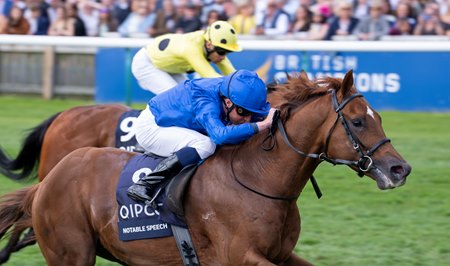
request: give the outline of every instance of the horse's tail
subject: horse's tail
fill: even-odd
[[[47,130],[51,124],[60,113],[57,113],[43,122],[39,125],[32,129],[31,128],[31,132],[22,143],[22,147],[16,159],[12,159],[8,158],[4,151],[0,148],[0,173],[12,179],[17,180],[21,180],[31,175],[40,158],[40,154],[44,137]],[[15,171],[20,171],[19,173],[15,173]]]
[[[33,200],[37,190],[40,184],[37,184],[32,186],[10,193],[0,197],[0,239],[2,239],[8,230],[10,228],[14,225],[17,230],[22,230],[22,231],[31,226],[31,209]]]

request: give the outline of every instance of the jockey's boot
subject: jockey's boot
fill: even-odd
[[[139,180],[134,184],[127,189],[127,194],[130,198],[134,200],[143,202],[147,205],[151,204],[159,193],[161,189],[156,189],[159,183],[172,178],[176,175],[182,170],[183,166],[180,162],[176,154],[174,154],[162,160],[157,166],[152,173],[145,176]]]

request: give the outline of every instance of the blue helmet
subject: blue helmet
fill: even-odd
[[[220,93],[225,97],[231,100],[234,104],[247,110],[253,113],[265,116],[267,115],[270,109],[270,105],[267,101],[266,88],[265,83],[258,76],[255,72],[244,70],[239,70],[225,77],[220,89]]]

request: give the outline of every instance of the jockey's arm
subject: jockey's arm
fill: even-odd
[[[258,126],[254,123],[246,123],[238,125],[232,125],[226,126],[221,118],[221,104],[208,94],[213,92],[207,92],[200,90],[193,90],[193,107],[195,111],[195,118],[196,120],[206,132],[213,142],[219,145],[228,144],[237,144],[247,139],[258,132]]]
[[[201,77],[206,78],[213,78],[219,77],[223,76],[221,75],[215,71],[215,70],[207,60],[202,56],[201,57],[195,54],[188,54],[184,56],[186,57],[186,59],[190,65],[191,65],[194,71],[198,73]]]
[[[221,71],[222,75],[228,75],[232,73],[236,70],[229,59],[226,56],[220,63],[216,64],[220,71]]]
[[[236,125],[224,125],[222,121],[218,116],[213,113],[203,113],[197,117],[197,121],[201,123],[206,130],[208,135],[212,140],[215,143],[219,145],[228,144],[236,144],[246,140],[258,132],[253,125],[251,125],[255,123],[247,123]]]

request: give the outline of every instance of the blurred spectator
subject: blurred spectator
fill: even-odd
[[[150,30],[150,37],[156,37],[163,34],[170,33],[175,33],[175,25],[178,19],[174,4],[172,0],[164,0],[162,4],[162,8],[157,11],[155,23],[153,25]]]
[[[45,6],[38,4],[33,4],[27,9],[29,10],[28,14],[27,19],[30,25],[30,34],[37,35],[47,35],[49,27],[50,27],[50,20],[47,14],[47,10]]]
[[[194,5],[195,4],[188,3],[187,5],[180,7],[182,10],[181,16],[178,20],[175,26],[175,32],[178,33],[186,33],[196,31],[201,29],[202,27],[202,23],[200,19],[198,6]]]
[[[100,10],[99,11],[99,19],[98,30],[99,36],[104,36],[111,32],[116,32],[117,30],[118,25],[117,24],[117,20],[112,17],[111,11],[105,8]]]
[[[213,23],[220,20],[226,20],[224,16],[222,16],[222,14],[216,10],[211,10],[207,15],[206,23],[203,25],[203,29],[207,29],[207,27],[208,27]]]
[[[289,16],[292,22],[292,20],[294,20],[297,11],[299,7],[303,5],[307,7],[309,7],[312,3],[312,1],[310,0],[284,0],[283,9]]]
[[[355,0],[354,9],[354,17],[359,18],[357,19],[362,19],[368,16],[369,14],[369,7],[368,0]]]
[[[84,23],[86,30],[87,36],[98,36],[99,34],[99,9],[98,11],[99,6],[97,3],[90,0],[86,0],[86,1],[81,2],[78,7],[79,7],[78,15],[80,18]]]
[[[223,9],[223,13],[222,11],[221,15],[225,21],[232,17],[236,15],[237,15],[238,11],[237,5],[236,5],[235,1],[230,0],[226,0],[222,2]]]
[[[17,6],[12,6],[10,10],[9,11],[9,15],[5,17],[6,16],[0,16],[0,34],[23,34],[21,35],[29,34],[30,30],[30,26],[29,22],[25,18],[23,12],[24,11]]]
[[[210,11],[214,10],[218,12],[223,16],[225,16],[224,2],[229,1],[227,0],[203,0],[202,2],[201,19],[202,23],[206,24],[207,22],[207,17]],[[186,3],[184,3],[184,5],[188,4],[188,2]],[[181,6],[183,3],[180,4],[180,5]]]
[[[150,29],[154,23],[156,16],[152,11],[149,1],[145,0],[132,0],[131,7],[131,12],[125,20],[120,26],[119,24],[118,32],[122,35],[120,36],[129,37],[135,35],[145,35],[145,34],[149,35]]]
[[[391,25],[395,22],[396,16],[395,18],[395,14],[391,7],[390,1],[388,0],[378,0],[376,1],[381,1],[382,11],[382,15],[389,23]]]
[[[371,0],[370,7],[369,16],[359,21],[353,33],[355,35],[361,40],[379,40],[383,35],[388,35],[390,27],[389,22],[382,16],[383,4],[380,0]]]
[[[414,17],[413,10],[411,6],[405,1],[406,2],[399,2],[397,5],[394,13],[396,18],[407,19],[409,23],[413,26],[416,24],[416,20]]]
[[[117,0],[114,4],[112,14],[115,19],[117,19],[117,23],[118,25],[122,24],[131,12],[131,6],[129,2],[129,0]]]
[[[312,20],[308,34],[307,39],[312,40],[324,40],[329,28],[329,24],[327,23],[327,19],[328,19],[327,15],[331,14],[330,10],[326,8],[328,6],[320,6],[316,5],[312,11]]]
[[[330,26],[326,35],[325,40],[332,40],[332,37],[336,35],[339,36],[347,36],[351,35],[359,21],[357,18],[353,17],[352,8],[351,3],[346,0],[341,0],[337,5],[336,9],[336,13],[334,17],[330,19]]]
[[[237,34],[252,34],[255,32],[256,24],[254,14],[254,7],[250,0],[246,0],[248,1],[244,1],[237,6],[238,10],[236,15],[231,17],[228,22],[233,26],[236,31]]]
[[[408,5],[411,9],[411,18],[412,16],[416,21],[418,16],[422,10],[422,6],[420,4],[417,0],[400,0],[404,3]]]
[[[416,21],[412,16],[412,9],[407,3],[403,2],[398,2],[397,5],[395,12],[395,20],[390,29],[389,34],[392,35],[408,35],[412,34],[416,23]]]
[[[96,3],[92,2],[95,6],[99,13],[99,24],[98,26],[99,36],[109,36],[109,33],[115,33],[112,35],[118,35],[117,31],[118,25],[122,22],[124,18],[119,22],[118,18],[120,9],[117,9],[118,5],[119,5],[121,0],[99,0],[101,1]],[[128,2],[126,2],[126,7],[128,7]],[[125,12],[129,13],[126,8]]]
[[[306,5],[300,5],[297,9],[295,13],[293,19],[293,23],[292,21],[290,32],[294,34],[294,35],[297,34],[302,33],[305,37],[310,28],[312,17],[312,13]]]
[[[332,0],[316,0],[315,4],[311,5],[309,9],[313,11],[316,10],[326,17],[327,18],[331,17],[333,15],[332,4]]]
[[[63,4],[64,3],[60,0],[50,0],[46,2],[48,3],[48,6],[46,8],[46,10],[48,17],[50,21],[51,22],[55,20],[56,16],[56,11],[57,7]]]
[[[446,35],[450,38],[450,0],[447,5],[447,8],[445,13],[441,16],[441,20],[442,26],[444,30]]]
[[[420,14],[418,18],[418,22],[414,30],[414,35],[444,35],[444,29],[441,24],[439,17],[438,18],[439,13],[432,4],[426,6],[422,13]]]
[[[414,26],[409,22],[407,18],[397,18],[395,22],[390,29],[389,34],[390,35],[411,35],[413,34]]]
[[[283,2],[280,0],[267,0],[267,7],[265,11],[261,22],[257,22],[256,35],[263,35],[270,36],[283,35],[289,32],[290,26],[290,18],[288,14],[282,9]]]
[[[56,12],[56,16],[55,20],[51,23],[48,31],[48,35],[57,36],[74,36],[75,31],[74,30],[74,25],[73,20],[69,17],[68,12],[68,11],[65,6],[61,4],[61,5],[57,7]]]
[[[86,28],[84,23],[78,15],[78,5],[75,3],[67,3],[66,6],[68,13],[68,15],[71,19],[74,26],[74,36],[87,36]]]

